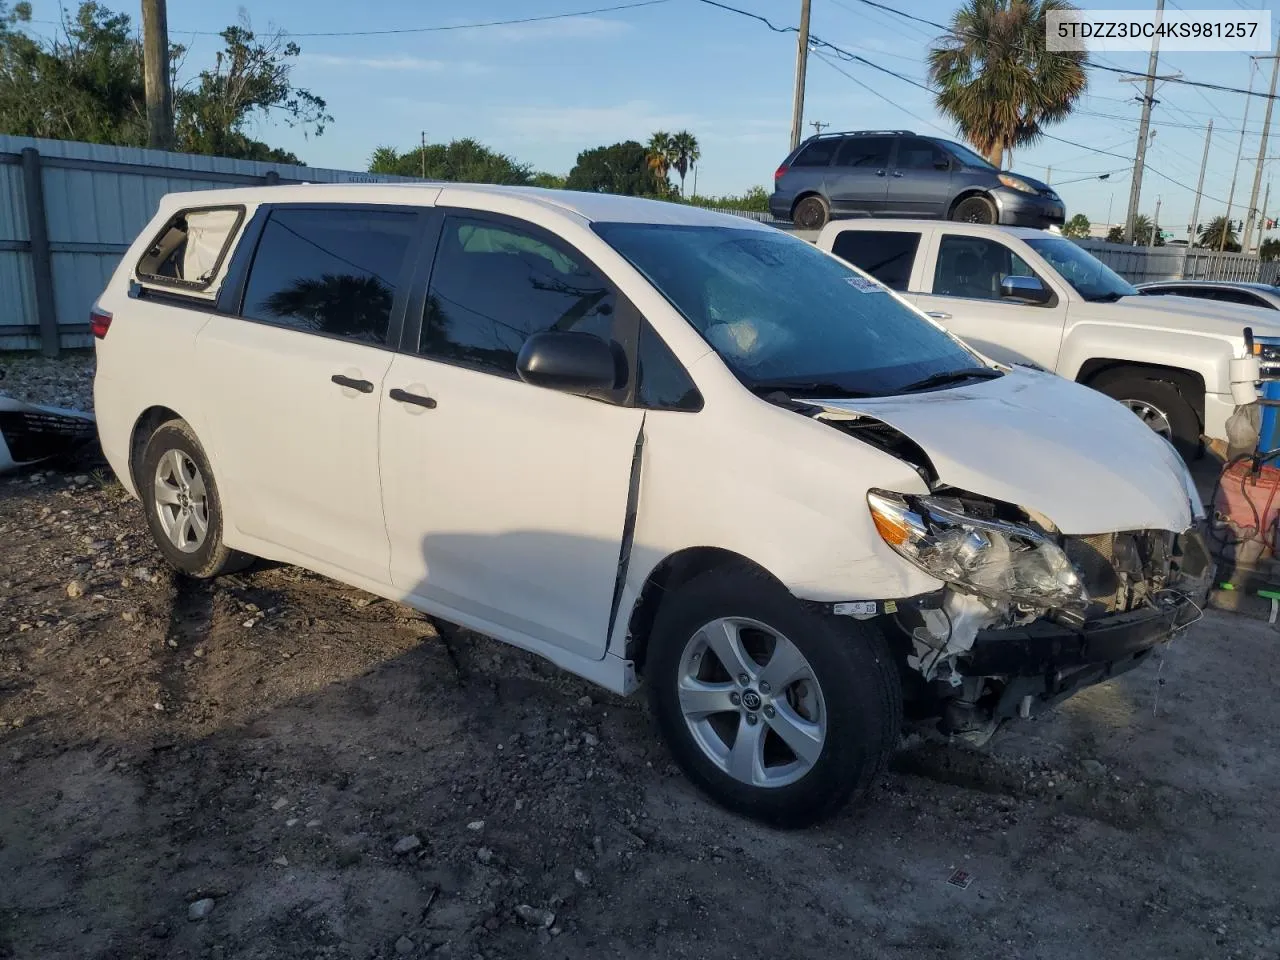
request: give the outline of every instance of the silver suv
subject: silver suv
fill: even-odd
[[[793,221],[799,229],[819,229],[833,218],[861,216],[897,216],[1043,228],[1064,223],[1065,211],[1061,199],[1047,184],[1031,178],[1000,171],[977,153],[957,142],[901,131],[864,131],[824,134],[807,139],[786,158],[775,174],[775,190],[770,199],[770,211],[777,218]]]

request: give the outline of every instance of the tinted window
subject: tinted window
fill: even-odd
[[[139,280],[199,290],[206,288],[215,278],[244,215],[243,207],[183,210],[169,220],[140,259],[136,271]]]
[[[904,138],[899,141],[896,165],[901,170],[934,170],[947,167],[951,161],[946,153],[931,142],[918,138]]]
[[[355,209],[280,209],[272,212],[261,237],[248,278],[242,312],[246,318],[372,344],[385,344],[397,286],[416,230],[417,216],[415,212],[371,211]]]
[[[1268,306],[1265,302],[1253,294],[1244,291],[1224,288],[1215,288],[1212,293],[1212,298],[1224,302],[1257,307],[1262,306]]]
[[[597,223],[592,228],[642,272],[704,338],[745,385],[760,392],[779,390],[800,396],[882,395],[898,392],[914,382],[937,373],[971,367],[979,361],[958,342],[890,295],[884,288],[806,242],[774,230],[716,226],[620,223]]]
[[[813,141],[808,146],[804,147],[790,165],[803,167],[816,166],[828,166],[840,142],[837,138],[830,139]]]
[[[893,290],[904,291],[908,289],[913,264],[921,235],[915,232],[846,230],[837,235],[832,251],[835,255],[867,272]]]
[[[1135,295],[1139,291],[1082,248],[1068,239],[1056,237],[1035,237],[1025,241],[1029,247],[1042,257],[1086,300],[1093,302],[1112,302],[1126,296]]]
[[[996,170],[995,166],[986,159],[964,145],[950,141],[942,141],[952,154],[968,166],[980,169]]]
[[[859,136],[846,138],[835,160],[837,166],[876,169],[884,168],[888,165],[892,141],[889,137],[865,137]]]
[[[433,269],[419,349],[431,358],[515,378],[517,354],[530,335],[551,330],[587,332],[611,340],[615,298],[612,288],[595,269],[541,231],[460,217],[446,219]]]
[[[933,288],[934,295],[952,296],[995,300],[1001,298],[1000,287],[1004,278],[1011,275],[1036,276],[1025,261],[1003,244],[986,238],[956,235],[944,235],[940,242]]]
[[[653,409],[698,410],[702,408],[702,398],[689,376],[658,334],[646,323],[642,323],[639,342],[638,359],[639,370],[638,403],[642,406]]]

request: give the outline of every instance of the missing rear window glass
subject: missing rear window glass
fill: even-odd
[[[137,277],[144,282],[178,287],[194,291],[206,290],[216,277],[230,246],[244,218],[244,208],[238,206],[182,210],[169,220],[143,255],[137,267]]]

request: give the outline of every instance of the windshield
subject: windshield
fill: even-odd
[[[964,145],[949,140],[942,140],[938,142],[943,144],[965,164],[982,169],[994,170],[998,169],[983,157]]]
[[[1068,239],[1045,237],[1025,240],[1027,244],[1048,262],[1085,300],[1105,302],[1139,294],[1135,288],[1082,248]]]
[[[655,224],[596,223],[594,230],[653,283],[749,388],[813,396],[866,396],[891,394],[938,375],[971,369],[981,362],[954,339],[895,299],[884,287],[808,243],[773,230]]]

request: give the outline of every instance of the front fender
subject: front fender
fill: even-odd
[[[1145,366],[1164,366],[1195,373],[1203,380],[1206,393],[1225,394],[1230,392],[1230,365],[1236,351],[1235,343],[1224,337],[1149,327],[1119,327],[1096,321],[1084,321],[1072,327],[1066,334],[1060,354],[1057,373],[1075,381],[1089,360],[1113,360]]]

